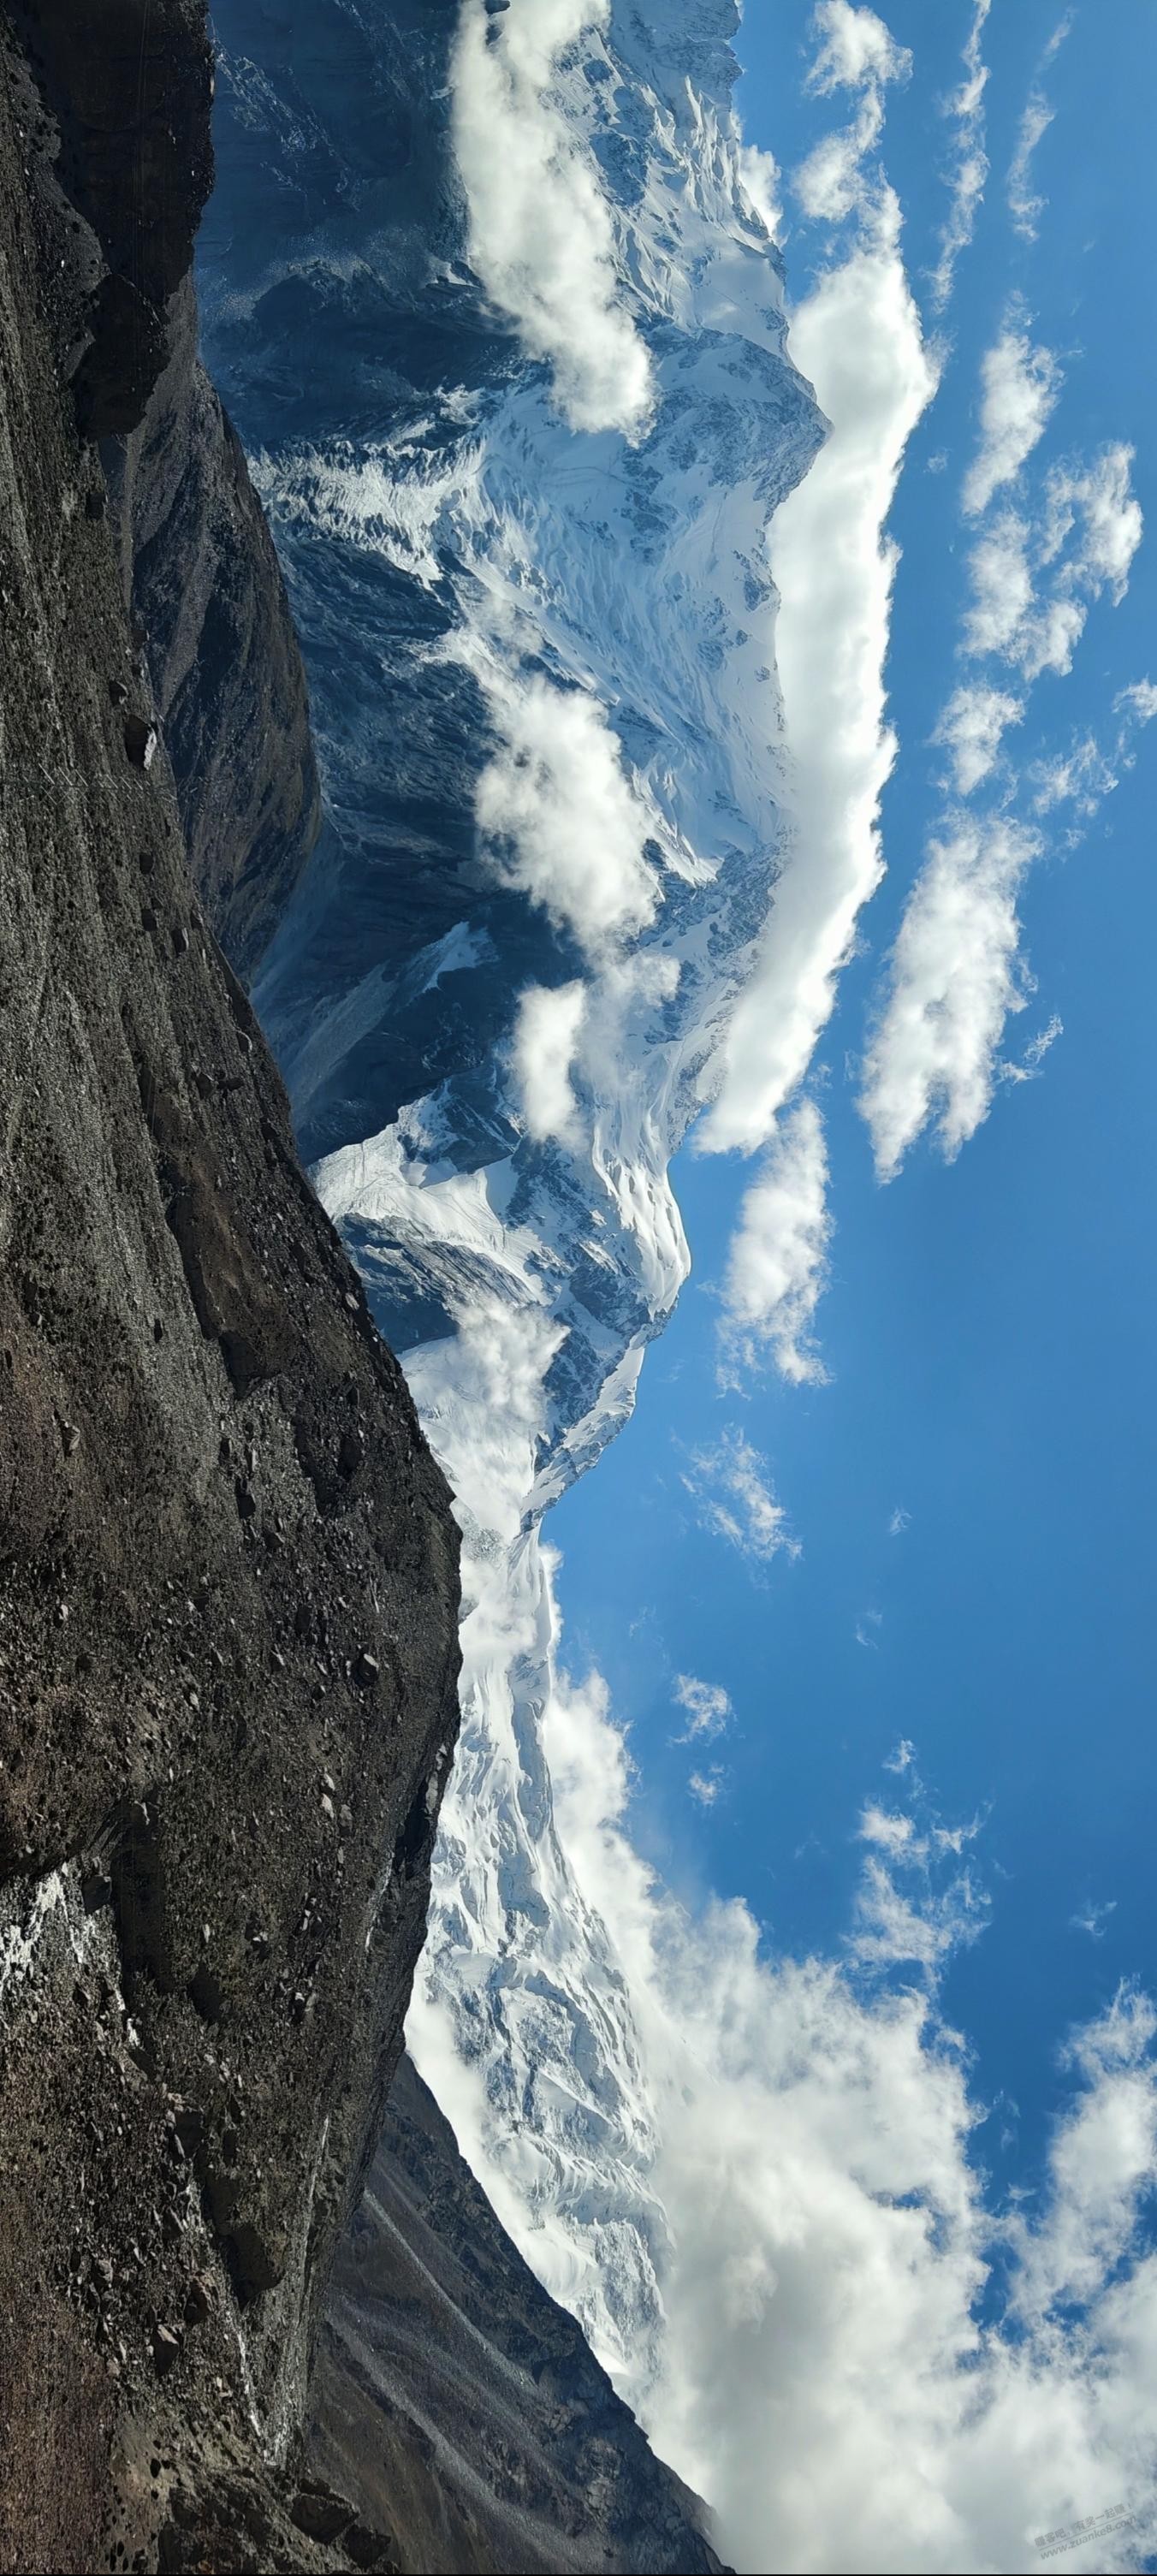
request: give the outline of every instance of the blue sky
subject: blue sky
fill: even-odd
[[[943,2002],[975,2052],[974,2089],[994,2109],[976,2149],[1002,2183],[1036,2184],[1067,2028],[1108,2004],[1121,1977],[1154,1976],[1150,1846],[1157,1774],[1153,1711],[1153,1172],[1157,1100],[1149,990],[1157,914],[1151,858],[1152,737],[1069,846],[1070,813],[1055,808],[1019,907],[1035,991],[1005,1037],[1014,1062],[1057,1014],[1064,1026],[1032,1081],[998,1083],[990,1113],[951,1164],[925,1134],[894,1181],[881,1188],[856,1100],[872,1001],[937,812],[944,755],[928,743],[952,686],[971,532],[960,518],[961,481],[977,450],[980,366],[1014,295],[1030,341],[1053,352],[1064,384],[1020,487],[1112,440],[1134,446],[1133,489],[1153,526],[1155,346],[1135,300],[1153,267],[1155,211],[1148,175],[1157,16],[1128,6],[1078,10],[1042,71],[1058,9],[998,0],[985,32],[988,181],[946,311],[935,314],[928,283],[946,213],[949,128],[939,104],[957,80],[968,10],[894,7],[887,26],[912,55],[911,78],[888,89],[883,157],[903,210],[905,260],[926,328],[943,347],[941,385],[909,444],[889,527],[900,546],[886,679],[900,753],[882,802],[885,878],[819,1048],[835,1234],[815,1327],[830,1383],[717,1389],[719,1288],[749,1164],[684,1153],[674,1175],[696,1266],[677,1317],[646,1366],[634,1422],[553,1518],[571,1666],[601,1668],[639,1770],[633,1830],[676,1886],[744,1895],[776,1946],[834,1950],[847,1929],[863,1851],[855,1835],[863,1802],[897,1787],[882,1764],[908,1738],[931,1812],[947,1827],[982,1821],[969,1857],[991,1919],[948,1969]],[[1015,735],[1004,795],[1024,800],[1031,769],[1087,730],[1107,740],[1117,691],[1156,670],[1153,553],[1143,543],[1121,603],[1096,602],[1068,675],[1043,674]],[[740,106],[748,136],[790,173],[833,123],[832,99],[806,93],[810,11],[784,0],[746,15]],[[760,1452],[801,1551],[757,1565],[703,1528],[684,1476],[731,1424]],[[1030,242],[1011,223],[1005,182],[1034,80],[1054,112],[1032,158],[1032,188],[1045,200]],[[679,1673],[725,1688],[735,1715],[716,1740],[680,1744]],[[794,301],[831,253],[829,226],[806,222],[787,185],[783,247]],[[692,1771],[718,1791],[708,1806],[687,1792]]]

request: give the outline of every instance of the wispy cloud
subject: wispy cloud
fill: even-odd
[[[1118,788],[1122,776],[1135,766],[1135,735],[1157,715],[1157,690],[1148,680],[1132,684],[1118,693],[1112,705],[1117,722],[1108,741],[1100,744],[1089,730],[1074,736],[1064,750],[1044,755],[1030,765],[1028,773],[1034,810],[1042,815],[1068,804],[1080,824],[1091,820],[1106,797]]]
[[[721,1378],[728,1386],[769,1357],[782,1375],[793,1383],[822,1382],[827,1374],[810,1337],[815,1311],[826,1281],[831,1224],[827,1209],[828,1167],[821,1116],[813,1100],[805,1097],[788,1113],[742,1203],[739,1224],[732,1239],[723,1294]]]
[[[893,1538],[898,1537],[910,1526],[911,1514],[902,1507],[898,1507],[892,1512],[888,1525],[888,1535]]]
[[[1062,380],[1055,357],[1045,346],[1032,346],[1023,316],[1015,309],[981,362],[982,388],[980,435],[977,453],[963,484],[962,504],[967,517],[981,516],[1001,487],[1014,481],[1044,431],[1057,400]]]
[[[514,321],[526,351],[550,364],[556,398],[572,428],[637,430],[647,415],[652,391],[649,355],[620,297],[612,221],[596,159],[550,94],[563,55],[606,18],[605,0],[540,0],[493,17],[482,0],[464,0],[452,62],[453,140],[469,207],[471,260],[494,303]]]
[[[741,1555],[754,1562],[767,1563],[782,1551],[793,1557],[799,1555],[799,1544],[791,1534],[784,1509],[773,1492],[767,1462],[738,1428],[728,1427],[713,1448],[695,1452],[681,1482],[696,1499],[703,1525],[735,1546]]]
[[[1098,1903],[1090,1901],[1076,1911],[1069,1919],[1071,1928],[1080,1929],[1096,1941],[1103,1938],[1108,1918],[1117,1906],[1117,1900],[1109,1899]]]
[[[719,1797],[725,1776],[721,1766],[714,1765],[708,1773],[695,1771],[690,1774],[687,1785],[690,1795],[704,1808],[714,1804]]]
[[[1046,200],[1032,185],[1031,166],[1036,150],[1053,120],[1055,112],[1041,86],[1042,78],[1054,59],[1070,28],[1072,14],[1066,13],[1051,36],[1045,48],[1020,121],[1007,184],[1007,202],[1014,227],[1023,239],[1034,240]]]
[[[889,1771],[898,1775],[902,1774],[910,1769],[915,1759],[915,1747],[910,1739],[902,1737],[891,1756],[885,1758],[883,1767]]]
[[[721,1685],[709,1683],[692,1676],[679,1674],[674,1683],[674,1697],[688,1717],[688,1724],[684,1733],[671,1740],[683,1744],[703,1739],[710,1740],[725,1730],[734,1714],[729,1694]]]
[[[964,76],[958,87],[944,103],[944,113],[953,120],[956,128],[950,183],[950,207],[940,237],[939,257],[931,279],[933,303],[941,310],[950,296],[957,260],[970,243],[989,168],[985,145],[984,94],[989,74],[981,56],[982,39],[992,0],[974,0],[973,17],[961,57]]]

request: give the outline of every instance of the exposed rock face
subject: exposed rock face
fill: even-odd
[[[320,823],[320,797],[303,667],[274,547],[236,435],[196,352],[197,316],[191,279],[173,296],[168,315],[170,354],[139,428],[105,453],[119,526],[124,590],[139,626],[177,790],[190,867],[224,949],[242,979],[250,978],[315,844]]]
[[[317,839],[321,808],[305,677],[277,559],[238,441],[197,353],[197,315],[190,273],[194,236],[214,176],[210,124],[213,76],[204,0],[104,0],[97,11],[76,0],[16,1],[30,73],[18,79],[17,114],[44,254],[45,313],[59,370],[71,386],[81,429],[101,440],[118,532],[123,587],[142,645],[175,779],[190,866],[224,948],[241,977],[250,977]]]
[[[52,167],[52,129],[40,119],[23,65],[0,57],[0,2569],[387,2564],[381,2543],[323,2499],[300,2495],[290,2469],[317,2303],[334,2239],[375,2136],[425,1919],[428,1858],[456,1725],[456,1541],[447,1496],[354,1273],[298,1169],[281,1085],[243,994],[208,930],[191,886],[169,765],[139,654],[134,657],[99,463],[60,384],[63,322],[85,304],[93,243],[138,220],[178,165],[133,129],[143,192],[135,217],[92,183],[73,231]],[[205,65],[204,24],[197,8],[37,12],[56,96],[145,21],[153,61]],[[208,160],[179,137],[180,183],[144,273],[155,315],[190,238]],[[130,433],[142,383],[129,381],[117,426]],[[95,126],[117,173],[112,106]]]
[[[313,2394],[312,2455],[325,2477],[357,2498],[370,2523],[387,2522],[409,2576],[451,2568],[467,2576],[491,2576],[491,2571],[679,2571],[706,2576],[721,2565],[702,2533],[703,2507],[653,2453],[572,2319],[549,2298],[523,2262],[459,2154],[447,2123],[407,2057],[402,2059],[364,2201],[337,2260]]]

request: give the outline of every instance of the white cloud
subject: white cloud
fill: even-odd
[[[999,489],[1014,480],[1042,435],[1057,400],[1062,380],[1055,358],[1046,347],[1033,347],[1017,316],[1012,316],[983,358],[980,439],[977,454],[963,484],[962,503],[967,516],[982,515]]]
[[[1091,734],[1075,738],[1065,754],[1058,753],[1033,764],[1031,772],[1033,783],[1032,809],[1041,816],[1064,803],[1072,803],[1081,819],[1090,819],[1104,797],[1119,784],[1117,774]]]
[[[972,240],[977,209],[982,197],[989,167],[984,145],[983,98],[989,74],[980,53],[983,32],[991,7],[991,0],[974,0],[973,17],[961,57],[965,78],[945,103],[945,112],[957,126],[948,215],[941,233],[939,258],[932,276],[933,302],[941,310],[950,296],[957,259]]]
[[[797,1089],[833,1003],[836,976],[853,940],[857,916],[881,876],[878,800],[896,757],[896,740],[885,719],[884,670],[897,551],[882,535],[906,443],[936,383],[901,259],[896,201],[886,194],[846,259],[824,275],[791,324],[791,356],[811,380],[832,427],[829,440],[800,486],[777,512],[768,537],[771,568],[779,595],[776,642],[787,750],[783,794],[790,839],[753,974],[736,1007],[715,1072],[721,1088],[696,1141],[702,1150],[753,1149],[770,1137],[779,1110]]]
[[[1008,175],[1007,200],[1014,228],[1024,240],[1036,239],[1038,221],[1046,203],[1044,196],[1034,191],[1031,181],[1031,163],[1038,146],[1053,120],[1055,112],[1040,87],[1040,75],[1052,61],[1069,31],[1070,18],[1067,14],[1057,26],[1045,47],[1037,77],[1032,86],[1019,124],[1014,152]]]
[[[986,1116],[997,1077],[997,1052],[1007,1015],[1024,1005],[1023,979],[1016,970],[1019,933],[1016,900],[1021,878],[1040,847],[1037,836],[1009,818],[960,816],[930,848],[924,868],[909,898],[892,957],[886,1004],[868,1047],[861,1106],[871,1132],[878,1173],[892,1179],[911,1143],[935,1119],[945,1155],[952,1158]]]
[[[715,1803],[720,1793],[724,1776],[722,1769],[718,1766],[712,1766],[710,1773],[704,1774],[697,1771],[691,1773],[688,1782],[689,1792],[701,1806],[707,1807]]]
[[[757,1368],[762,1357],[769,1355],[782,1375],[793,1383],[824,1382],[826,1372],[810,1338],[815,1310],[824,1287],[831,1225],[826,1202],[828,1167],[821,1117],[814,1101],[805,1097],[788,1113],[759,1174],[744,1196],[738,1225],[731,1242],[723,1292],[724,1314],[721,1326],[724,1384],[735,1384],[740,1372]]]
[[[1024,719],[1024,702],[992,685],[973,683],[958,687],[947,703],[932,740],[949,751],[952,767],[952,784],[959,795],[968,796],[995,768],[1004,732]]]
[[[934,1893],[922,1884],[914,1895],[904,1891],[883,1861],[871,1856],[866,1863],[857,1899],[855,1929],[851,1942],[852,1954],[860,1965],[881,1969],[907,1962],[931,1975],[953,1950],[979,1936],[987,1922],[987,1900],[964,1872],[944,1890]],[[908,1856],[899,1847],[889,1846],[893,1860],[903,1862]]]
[[[864,1808],[858,1830],[860,1838],[894,1853],[906,1849],[913,1842],[914,1828],[912,1817],[905,1813],[894,1813],[883,1810],[875,1803],[870,1803]]]
[[[1149,723],[1157,713],[1157,685],[1146,678],[1131,684],[1120,691],[1114,701],[1114,712],[1128,711],[1139,724]]]
[[[689,1722],[684,1734],[672,1740],[681,1743],[712,1738],[726,1729],[734,1713],[728,1693],[721,1685],[708,1683],[692,1676],[680,1674],[675,1680],[674,1697],[687,1714]]]
[[[738,167],[742,186],[750,204],[772,240],[777,242],[782,226],[783,218],[780,200],[780,172],[771,151],[745,141],[738,146]]]
[[[1009,509],[991,524],[973,547],[969,564],[973,600],[963,620],[963,648],[973,656],[998,655],[1011,659],[1018,636],[1024,632],[1033,604],[1033,583],[1029,557],[1029,529],[1024,519]]]
[[[1099,1903],[1089,1901],[1069,1918],[1071,1927],[1080,1929],[1096,1940],[1103,1939],[1107,1920],[1110,1914],[1116,1910],[1117,1900],[1105,1900]]]
[[[570,1077],[587,1004],[586,988],[579,980],[556,988],[528,987],[520,997],[513,1042],[514,1070],[522,1116],[529,1134],[539,1140],[571,1141],[577,1134],[576,1101]]]
[[[824,97],[846,88],[862,92],[861,103],[851,126],[823,137],[794,175],[793,186],[810,220],[840,222],[862,204],[866,190],[862,164],[880,137],[884,119],[884,90],[888,84],[908,78],[912,55],[894,41],[884,23],[869,9],[850,6],[848,0],[820,0],[811,22],[819,44],[805,86]]]
[[[1019,1062],[1005,1060],[999,1068],[1001,1080],[1017,1083],[1029,1082],[1035,1078],[1045,1057],[1063,1032],[1063,1022],[1059,1014],[1053,1013],[1044,1027],[1029,1041]]]
[[[1030,769],[1034,810],[1041,815],[1070,803],[1080,823],[1091,821],[1102,801],[1119,787],[1121,776],[1136,764],[1135,735],[1157,715],[1157,689],[1146,679],[1119,691],[1112,704],[1118,721],[1109,746],[1100,745],[1090,731],[1073,737],[1066,750],[1041,757]]]
[[[649,356],[631,317],[620,305],[612,219],[595,158],[551,95],[564,55],[589,32],[607,25],[610,0],[521,0],[498,20],[489,16],[482,0],[464,0],[452,62],[453,141],[470,211],[469,258],[495,304],[515,322],[526,351],[551,366],[555,396],[572,428],[638,430],[647,415],[652,391]]]
[[[1117,441],[1105,447],[1090,464],[1080,467],[1058,465],[1048,474],[1042,560],[1048,564],[1061,554],[1075,528],[1078,540],[1068,568],[1070,579],[1087,587],[1094,598],[1107,588],[1114,604],[1119,605],[1126,593],[1132,561],[1144,533],[1141,508],[1131,490],[1132,446]]]
[[[1031,95],[1023,112],[1008,178],[1008,202],[1015,229],[1024,239],[1035,240],[1038,220],[1047,202],[1042,195],[1032,192],[1029,179],[1030,164],[1036,149],[1053,120],[1055,111],[1041,95]]]
[[[888,1524],[888,1535],[894,1538],[902,1534],[910,1526],[911,1514],[902,1507],[895,1507]],[[909,1755],[912,1750],[909,1745]]]
[[[704,1526],[726,1539],[746,1557],[757,1562],[768,1562],[783,1549],[791,1556],[799,1555],[798,1543],[791,1536],[783,1506],[778,1502],[770,1485],[767,1462],[738,1429],[729,1426],[713,1449],[693,1453],[690,1471],[681,1477],[686,1489],[696,1497]]]
[[[502,742],[477,782],[476,819],[506,880],[521,889],[557,923],[571,929],[590,955],[651,921],[658,901],[658,882],[643,853],[652,820],[629,784],[618,743],[598,703],[579,689],[561,689],[537,675],[511,683],[496,671],[483,675]]]
[[[915,1758],[915,1747],[910,1739],[902,1738],[894,1750],[893,1754],[885,1759],[883,1767],[893,1773],[901,1774],[911,1768]]]
[[[910,76],[911,53],[895,41],[885,23],[868,7],[850,5],[852,0],[819,0],[811,20],[818,47],[807,77],[807,87],[818,95],[829,95],[842,88],[882,87]]]
[[[1067,2061],[1070,2089],[1033,2201],[1009,2214],[986,2199],[976,2148],[984,2114],[970,2095],[966,2052],[938,2015],[937,1980],[946,1959],[985,1922],[984,1902],[967,1872],[943,1882],[936,1864],[871,1847],[848,1968],[771,1951],[743,1905],[713,1903],[691,1918],[656,1883],[624,1833],[627,1765],[600,1690],[566,1691],[546,1719],[559,1831],[624,1966],[662,2145],[653,2174],[664,2216],[662,2374],[640,2405],[654,2444],[716,2508],[720,2552],[741,2570],[897,2569],[904,2576],[980,2576],[1037,2565],[1036,2534],[1128,2504],[1145,2513],[1157,2470],[1150,2390],[1157,2336],[1157,2265],[1144,2231],[1144,2193],[1152,2178],[1157,2081],[1152,2010],[1127,1993],[1077,2037]],[[1093,2535],[1064,2562],[1091,2570],[1118,2562]],[[1004,2252],[983,2320],[977,2306],[998,2246]]]
[[[883,123],[883,109],[878,95],[872,92],[864,101],[852,126],[824,137],[793,175],[792,185],[806,216],[811,220],[838,224],[855,209],[863,188],[862,161],[878,139]]]

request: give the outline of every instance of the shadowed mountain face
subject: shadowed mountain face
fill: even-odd
[[[475,2576],[517,2570],[531,2576],[578,2571],[715,2571],[721,2564],[702,2535],[703,2506],[655,2456],[571,2317],[548,2297],[524,2264],[458,2152],[451,2130],[408,2058],[402,2060],[363,2201],[338,2256],[312,2393],[311,2452],[319,2475],[356,2498],[367,2521],[389,2525],[405,2570],[416,2576],[452,2569]]]
[[[86,154],[87,112],[63,135],[70,91],[59,50],[49,112],[26,63],[4,43],[0,56],[0,1587],[0,2568],[344,2566],[290,2475],[322,2281],[381,2114],[425,1922],[430,1846],[457,1725],[457,1549],[446,1489],[354,1273],[297,1164],[281,1080],[196,899],[145,660],[129,629],[97,449],[83,371],[122,430],[149,395],[145,314],[118,405],[106,251],[93,224],[108,153]],[[116,123],[115,67],[149,223],[150,117],[172,124],[172,68],[199,12],[110,10],[100,64],[100,135]],[[208,86],[194,80],[187,161],[204,167]],[[164,273],[150,309],[163,340],[173,280]],[[361,2563],[387,2563],[380,2540],[360,2530]]]

